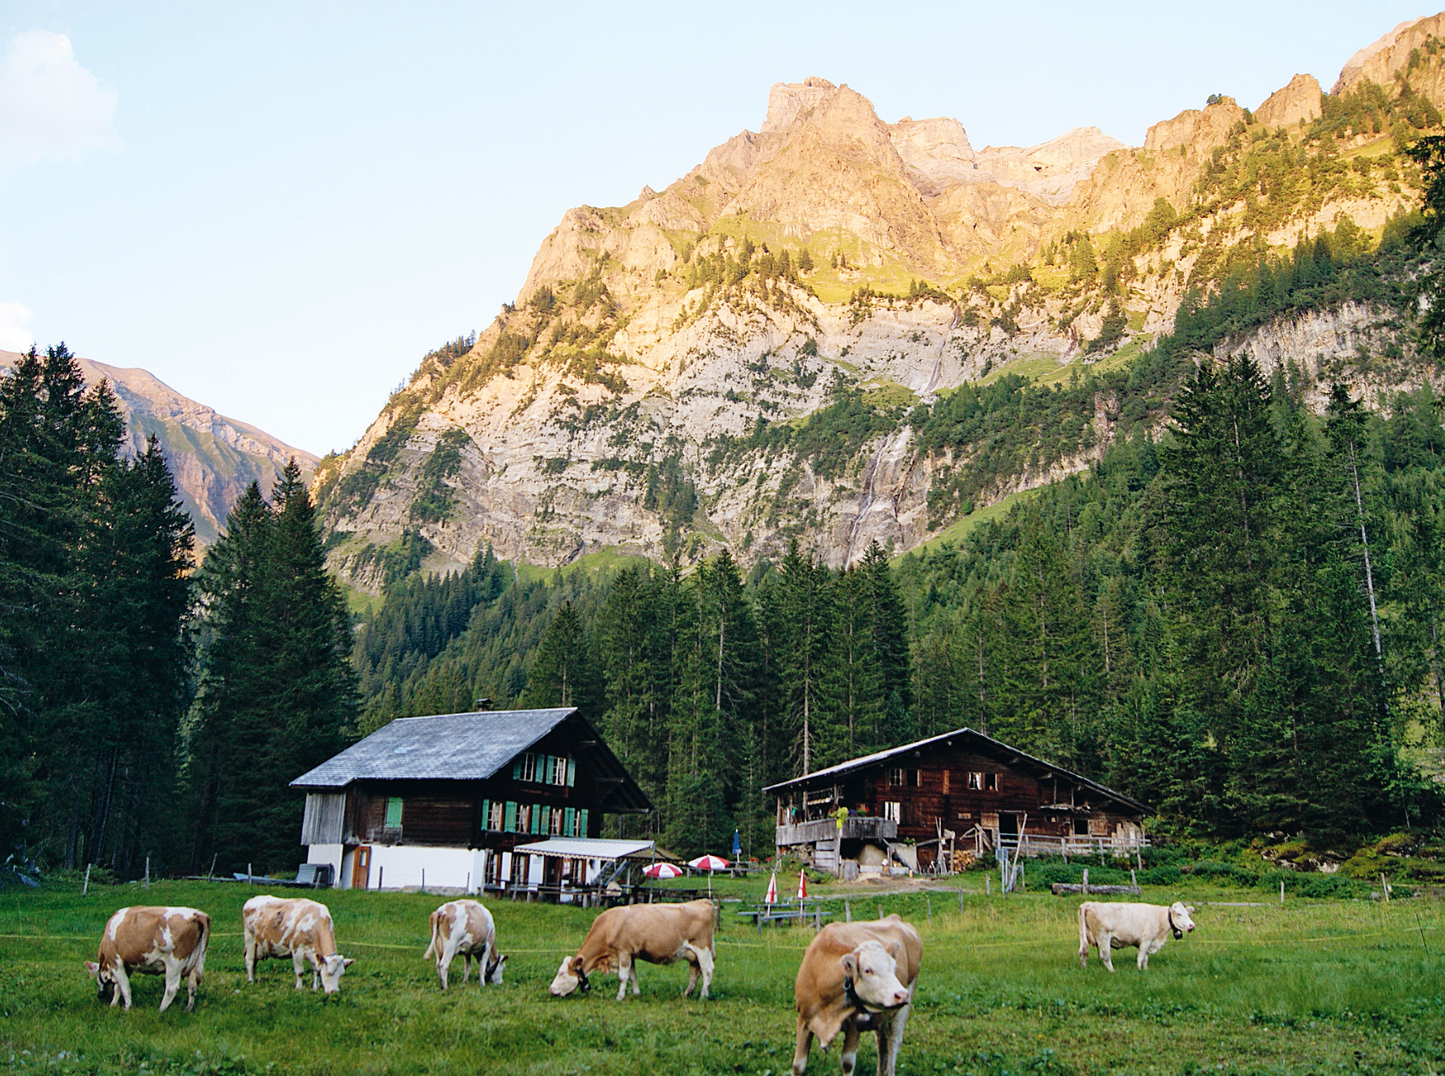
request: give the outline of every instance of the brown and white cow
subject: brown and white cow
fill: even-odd
[[[210,917],[192,907],[124,907],[110,916],[101,941],[96,962],[86,962],[87,969],[96,981],[98,998],[114,1006],[119,1001],[127,1011],[132,1005],[131,973],[165,974],[165,988],[159,1011],[164,1012],[174,999],[182,978],[186,978],[188,993],[187,1012],[194,1010],[197,989],[203,978],[205,956],[211,929]]]
[[[564,959],[548,990],[554,996],[563,998],[579,988],[585,993],[590,990],[589,974],[615,970],[619,978],[618,1002],[624,999],[630,977],[634,995],[640,994],[635,963],[639,960],[666,965],[682,959],[689,963],[690,977],[682,996],[689,996],[701,975],[701,998],[707,1000],[715,963],[714,928],[715,908],[710,900],[702,899],[679,904],[631,905],[608,909],[596,918],[576,956]]]
[[[1141,971],[1147,969],[1149,956],[1161,950],[1171,934],[1177,939],[1196,928],[1191,916],[1194,907],[1177,902],[1168,907],[1141,903],[1083,902],[1078,909],[1080,966],[1085,967],[1090,946],[1096,946],[1100,960],[1110,972],[1114,972],[1110,950],[1138,946],[1137,966]]]
[[[291,956],[293,963],[296,990],[302,989],[304,969],[308,961],[313,967],[312,990],[323,987],[326,994],[336,994],[343,973],[354,961],[337,954],[331,915],[326,905],[306,898],[279,898],[268,894],[249,899],[243,907],[244,957],[248,983],[255,983],[255,965],[260,958]]]
[[[794,988],[798,1015],[793,1073],[800,1076],[806,1068],[814,1035],[825,1050],[841,1030],[844,1036],[841,1059],[843,1076],[852,1076],[861,1031],[877,1032],[878,1076],[894,1075],[921,961],[921,941],[916,930],[895,914],[878,921],[827,924],[815,937],[804,954]]]
[[[507,956],[497,953],[494,922],[491,913],[479,902],[472,900],[458,900],[443,904],[430,914],[430,942],[423,959],[435,959],[442,990],[447,990],[449,966],[457,955],[464,959],[463,984],[467,981],[473,956],[478,961],[479,985],[501,985]]]

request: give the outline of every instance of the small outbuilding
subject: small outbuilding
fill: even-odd
[[[419,716],[395,720],[290,783],[307,795],[300,843],[308,847],[308,863],[328,864],[341,888],[429,888],[472,892],[538,889],[557,896],[596,885],[610,862],[652,854],[649,841],[629,841],[626,848],[600,838],[604,815],[650,813],[652,804],[590,723],[574,707]]]
[[[1142,826],[1150,810],[1145,804],[1083,776],[966,727],[948,733],[851,760],[766,788],[776,801],[776,843],[779,853],[796,853],[817,868],[839,874],[886,872],[893,862],[915,870],[948,872],[1000,847],[1028,855],[1128,855],[1148,843]]]

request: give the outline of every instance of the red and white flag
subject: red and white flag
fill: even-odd
[[[777,903],[777,894],[776,871],[771,876],[769,885],[764,899],[766,904],[771,905]]]
[[[807,884],[806,873],[800,869],[800,877],[797,896],[800,901],[807,899]]]

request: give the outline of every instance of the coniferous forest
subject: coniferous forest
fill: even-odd
[[[231,511],[226,534],[197,564],[192,532],[157,444],[128,458],[117,403],[104,383],[89,389],[64,345],[26,355],[0,383],[0,845],[6,855],[52,867],[179,871],[286,870],[298,862],[301,800],[289,780],[395,716],[468,710],[484,695],[499,707],[576,705],[597,724],[658,807],[654,816],[618,821],[629,833],[654,832],[676,851],[726,850],[736,827],[750,855],[771,852],[772,814],[761,790],[771,782],[965,724],[1113,785],[1158,809],[1154,832],[1216,839],[1292,834],[1330,847],[1440,822],[1445,770],[1445,407],[1422,369],[1418,389],[1364,400],[1348,376],[1326,385],[1287,365],[1265,374],[1248,358],[1206,359],[1214,343],[1278,313],[1352,299],[1404,312],[1425,296],[1426,317],[1397,325],[1426,367],[1445,353],[1445,277],[1437,271],[1445,193],[1445,141],[1425,138],[1413,150],[1428,176],[1423,213],[1392,224],[1376,250],[1343,224],[1282,259],[1263,258],[1182,304],[1173,331],[1113,377],[1125,414],[1113,442],[1088,472],[1054,483],[952,542],[894,558],[875,545],[850,569],[828,569],[795,543],[781,559],[743,566],[728,552],[691,566],[614,558],[608,567],[547,571],[499,560],[485,547],[462,573],[399,575],[370,614],[354,619],[328,570],[312,501],[293,463],[272,491],[252,486]],[[1030,453],[1096,389],[1004,380],[962,388],[901,417],[930,445],[988,432],[993,468]],[[942,494],[962,505],[983,487],[961,471]]]

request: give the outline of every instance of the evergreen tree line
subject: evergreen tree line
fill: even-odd
[[[772,819],[760,790],[768,784],[936,730],[915,727],[907,609],[885,554],[875,544],[853,570],[830,570],[793,547],[780,564],[759,566],[747,579],[727,551],[690,574],[640,561],[600,578],[579,571],[526,580],[485,549],[464,573],[426,581],[412,580],[391,590],[379,615],[359,630],[355,653],[363,691],[369,695],[362,725],[372,729],[399,715],[469,710],[478,696],[491,697],[497,706],[578,706],[596,724],[659,809],[653,818],[618,823],[658,834],[676,848],[726,850],[736,827],[755,854],[770,847]],[[464,627],[460,608],[475,600]]]
[[[318,529],[295,461],[287,467],[268,505],[254,483],[232,512],[227,531],[195,573],[193,532],[156,439],[135,459],[123,455],[124,421],[106,382],[87,388],[76,360],[63,345],[25,355],[0,382],[0,846],[27,862],[70,868],[101,866],[122,875],[190,869],[285,869],[298,863],[301,801],[285,789],[288,781],[342,747],[353,732],[355,691],[349,660],[351,625],[336,585],[324,569]]]
[[[1304,405],[1305,380],[1294,370],[1266,379],[1250,361],[1238,360],[1219,370],[1205,363],[1184,386],[1165,437],[1116,444],[1090,474],[1059,482],[1000,522],[980,525],[959,546],[904,559],[902,571],[915,625],[918,722],[934,726],[945,714],[1106,781],[1156,806],[1169,826],[1202,834],[1301,833],[1328,842],[1437,817],[1439,788],[1426,778],[1442,770],[1441,570],[1445,563],[1445,443],[1440,404],[1428,389],[1391,400],[1383,412],[1369,412],[1336,385],[1322,419]]]

